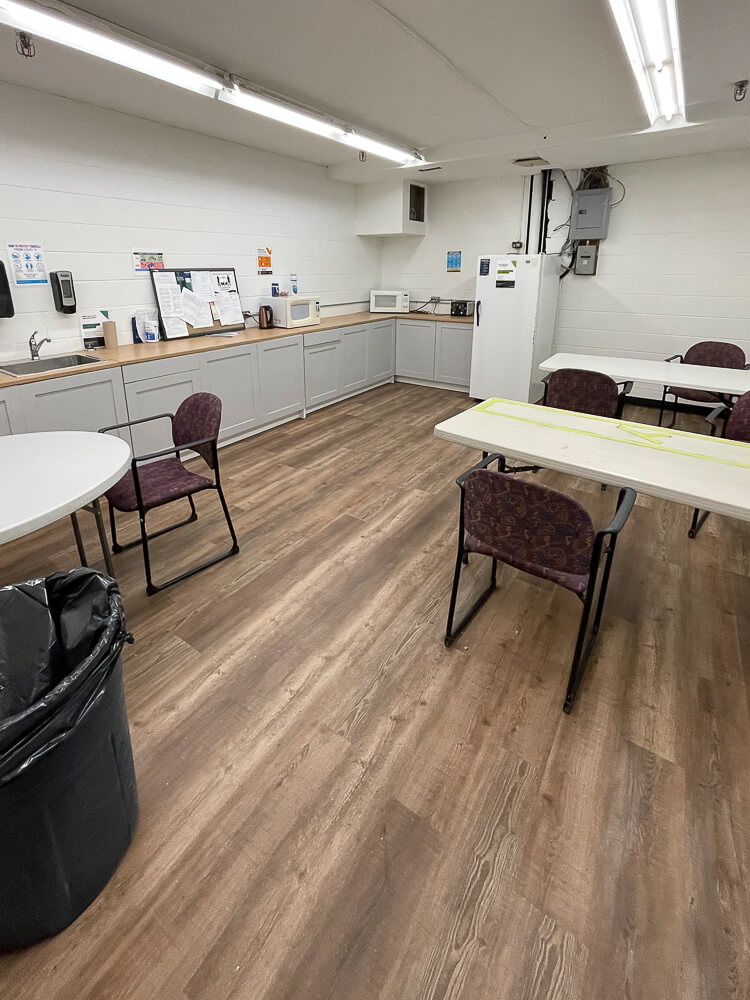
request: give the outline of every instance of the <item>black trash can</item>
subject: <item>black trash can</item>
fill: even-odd
[[[124,698],[120,655],[124,641],[133,641],[127,632],[117,583],[89,569],[79,569],[0,589],[0,952],[18,949],[59,932],[79,916],[108,882],[131,842],[136,825],[138,809],[134,769]]]

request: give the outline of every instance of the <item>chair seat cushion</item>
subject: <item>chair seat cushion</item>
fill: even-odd
[[[495,558],[527,573],[552,582],[577,594],[585,593],[589,579],[589,573],[578,574],[556,569],[527,561],[520,558],[507,551],[501,552],[484,543],[474,536],[466,533],[464,545],[467,550]]]
[[[144,509],[148,510],[188,496],[212,486],[212,481],[205,477],[191,472],[176,458],[168,458],[139,466],[138,472]],[[105,495],[115,509],[126,512],[139,510],[132,471],[128,471]]]
[[[716,394],[708,391],[690,388],[668,387],[667,393],[678,397],[698,402],[717,403],[721,398]]]

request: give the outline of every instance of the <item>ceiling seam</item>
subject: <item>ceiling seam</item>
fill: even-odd
[[[448,56],[434,45],[411,25],[400,17],[379,0],[365,0],[395,22],[400,28],[441,60],[457,76],[467,85],[490,100],[496,106],[516,122],[525,128],[532,129],[531,124],[524,121],[517,116],[488,90],[461,70]]]

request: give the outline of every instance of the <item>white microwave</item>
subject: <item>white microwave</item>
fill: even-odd
[[[273,312],[274,327],[285,328],[292,328],[318,325],[320,321],[320,303],[317,298],[292,295],[290,296],[278,296],[262,299],[260,304],[264,306],[270,306]]]
[[[394,290],[372,290],[370,294],[370,312],[409,313],[409,292]]]

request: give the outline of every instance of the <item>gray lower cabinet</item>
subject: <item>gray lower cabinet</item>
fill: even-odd
[[[339,351],[339,364],[338,369],[340,394],[345,395],[366,387],[368,383],[367,360],[367,329],[365,325],[345,328],[341,329],[341,343]]]
[[[473,326],[461,323],[438,323],[436,325],[436,339],[434,381],[449,383],[468,387],[470,379]]]
[[[123,422],[128,420],[122,373],[120,367],[96,371],[88,371],[22,385],[8,391],[19,392],[23,405],[26,430],[30,432],[39,431],[66,430],[96,431],[103,427]],[[118,433],[130,444],[130,436],[126,428]]]
[[[388,320],[383,322],[368,324],[367,329],[367,384],[373,384],[393,378],[395,369],[395,320]]]
[[[261,408],[259,402],[258,369],[258,347],[254,343],[200,354],[200,377],[202,390],[213,393],[222,400],[222,415],[220,440],[230,439],[250,431],[261,424]]]
[[[18,386],[0,390],[0,436],[16,433],[24,433],[27,429],[23,403],[23,394],[20,390],[24,387]]]
[[[192,355],[191,359],[196,367],[192,370],[182,370],[169,374],[162,374],[155,377],[126,382],[125,387],[129,419],[134,420],[163,413],[174,413],[185,398],[202,389],[201,373],[199,369],[199,355]],[[168,418],[132,427],[133,450],[135,455],[142,455],[172,446],[171,425]],[[139,374],[147,373],[149,364],[161,364],[161,362],[147,362],[129,367],[144,369]],[[163,359],[178,362],[183,359]]]
[[[407,320],[398,319],[396,338],[396,375],[433,381],[434,376],[436,335],[435,321]]]
[[[304,334],[304,362],[306,407],[313,408],[335,399],[340,395],[339,363],[342,337],[340,329]]]
[[[302,335],[261,342],[257,346],[257,353],[260,408],[263,423],[271,423],[302,412],[305,406],[305,380]]]

